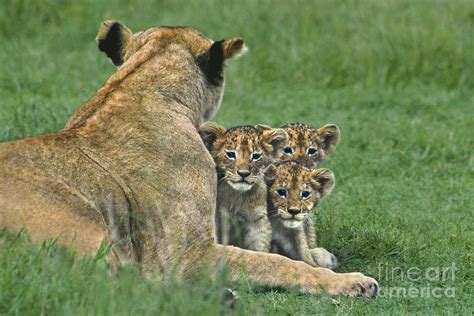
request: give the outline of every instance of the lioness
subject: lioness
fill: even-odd
[[[208,267],[212,274],[225,266],[231,279],[239,279],[244,272],[248,279],[262,284],[287,287],[298,286],[304,291],[312,293],[324,290],[328,293],[370,297],[376,295],[378,287],[376,280],[358,273],[339,274],[323,268],[317,268],[274,254],[260,253],[230,246],[216,245],[214,237],[214,219],[216,195],[216,181],[215,166],[198,133],[198,126],[213,117],[221,102],[224,87],[223,72],[224,61],[245,51],[244,41],[240,39],[213,41],[191,27],[158,27],[134,34],[126,27],[117,21],[106,21],[101,26],[96,40],[100,48],[119,68],[95,95],[75,113],[62,131],[0,144],[0,226],[15,230],[27,227],[35,241],[59,237],[58,241],[66,246],[74,243],[80,253],[93,255],[104,241],[111,243],[110,261],[120,263],[136,261],[145,276],[169,279],[172,275],[187,280]]]

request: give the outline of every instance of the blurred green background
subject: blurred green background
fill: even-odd
[[[455,288],[455,297],[422,297],[415,295],[387,295],[372,301],[322,296],[302,296],[292,292],[262,289],[246,283],[234,285],[242,297],[241,304],[234,310],[223,309],[217,298],[206,294],[207,283],[186,286],[145,284],[133,268],[122,270],[116,279],[109,280],[102,259],[81,259],[50,244],[39,247],[30,244],[26,237],[17,238],[3,233],[0,245],[0,314],[181,314],[250,313],[257,314],[374,313],[378,312],[469,313],[473,311],[473,203],[474,191],[473,168],[474,84],[473,65],[474,1],[425,0],[241,1],[128,1],[2,0],[0,11],[0,141],[6,141],[61,129],[70,115],[92,96],[114,71],[112,63],[97,49],[94,39],[100,22],[106,19],[118,19],[135,31],[159,25],[187,25],[195,27],[214,39],[242,36],[250,51],[238,60],[228,62],[226,70],[226,92],[222,106],[215,120],[227,126],[262,123],[276,126],[299,120],[315,127],[334,122],[341,128],[341,143],[323,165],[333,170],[336,176],[336,188],[317,210],[318,243],[337,255],[341,262],[340,271],[360,271],[378,278],[385,294],[392,288]],[[400,272],[388,276],[379,272],[398,268],[405,272],[412,267],[425,271],[431,267],[448,267],[454,262],[457,269],[454,279],[435,282],[423,277],[413,282]]]

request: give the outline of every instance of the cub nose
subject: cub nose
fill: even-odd
[[[250,175],[250,172],[246,170],[240,170],[236,172],[239,173],[237,174],[243,178],[241,179],[243,179]]]
[[[299,214],[301,211],[301,209],[297,208],[289,208],[288,211],[290,214],[294,216],[295,215]]]

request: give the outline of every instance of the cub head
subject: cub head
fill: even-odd
[[[287,133],[281,129],[275,129],[265,125],[232,127],[227,130],[223,127],[215,123],[209,122],[201,126],[199,133],[215,162],[219,178],[219,181],[225,181],[236,190],[243,191],[250,190],[258,180],[263,179],[264,173],[268,166],[273,162],[276,155],[287,143],[288,137]]]
[[[277,218],[285,227],[292,228],[296,228],[300,226],[306,218],[311,210],[318,204],[319,200],[330,193],[334,185],[335,181],[332,171],[328,169],[310,169],[294,161],[285,161],[270,166],[267,171],[265,178],[268,190],[267,198],[269,214],[270,217]]]
[[[157,94],[160,99],[186,106],[197,114],[199,122],[206,121],[213,117],[219,106],[222,99],[224,84],[223,68],[225,60],[235,57],[246,51],[246,47],[243,40],[239,38],[215,41],[210,39],[194,28],[188,27],[156,27],[140,32],[134,33],[120,22],[111,20],[102,22],[96,39],[99,49],[106,54],[119,69],[121,79],[133,77],[130,81],[136,91]]]
[[[281,161],[292,160],[299,162],[309,168],[316,168],[324,159],[328,155],[334,151],[339,140],[340,132],[338,127],[333,124],[326,125],[318,129],[314,129],[305,124],[297,123],[292,123],[281,127],[289,134],[289,144],[282,149],[278,156]]]

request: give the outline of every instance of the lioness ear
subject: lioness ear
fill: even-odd
[[[112,61],[114,65],[119,66],[123,64],[127,46],[132,36],[132,32],[125,26],[117,21],[110,20],[102,22],[100,27],[98,33],[96,37],[96,41],[100,50],[106,54]]]
[[[232,39],[224,40],[222,43],[224,55],[224,59],[227,59],[237,57],[243,54],[247,51],[247,47],[244,42],[243,39],[239,38],[236,38]]]
[[[277,168],[274,164],[271,164],[267,169],[265,172],[265,180],[268,185],[272,185],[276,178]]]
[[[268,152],[275,156],[279,150],[287,145],[289,137],[286,131],[280,128],[271,128],[270,126],[259,124],[254,127],[262,133],[261,142],[262,147]]]
[[[213,122],[208,122],[200,126],[199,133],[207,149],[210,151],[212,150],[214,142],[220,137],[221,137],[225,134],[226,130],[223,126],[221,126]]]
[[[316,141],[327,156],[329,154],[335,149],[340,137],[340,131],[337,125],[329,124],[322,127],[317,130],[315,135]]]
[[[315,189],[316,190],[320,193],[320,197],[323,197],[329,194],[332,190],[334,186],[335,182],[335,180],[334,175],[332,171],[328,169],[323,168],[321,169],[312,170],[312,175],[313,183],[312,183]]]
[[[245,52],[247,48],[246,47],[242,39],[238,38],[239,39],[235,39],[215,41],[211,46],[208,51],[199,58],[199,64],[204,73],[208,79],[212,84],[218,85],[222,84],[223,79],[223,75],[224,61],[229,58],[235,57]]]

